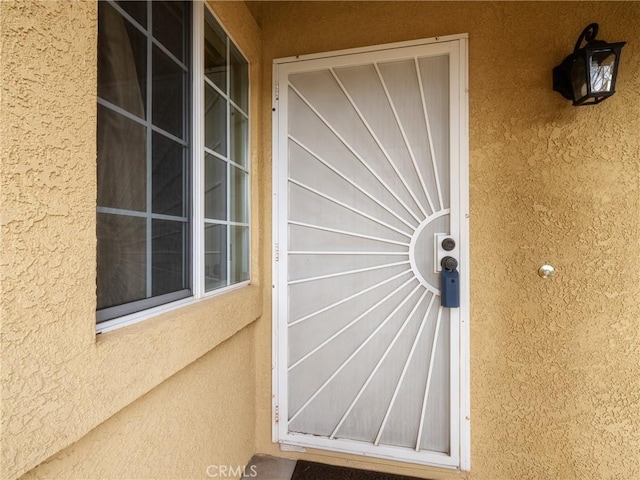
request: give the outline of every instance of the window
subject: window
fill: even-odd
[[[205,25],[204,70],[202,78],[204,93],[204,121],[205,191],[204,214],[205,244],[205,287],[207,291],[243,281],[248,280],[249,223],[248,216],[248,151],[247,147],[248,127],[248,66],[241,54],[218,25],[209,11],[205,9]]]
[[[98,160],[97,225],[97,322],[103,324],[118,319],[136,319],[160,306],[195,297],[249,280],[248,63],[202,2],[156,1],[107,1],[98,2],[98,108],[97,143]]]

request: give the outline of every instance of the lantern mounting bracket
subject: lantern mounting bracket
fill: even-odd
[[[599,29],[599,25],[596,23],[591,23],[583,30],[576,43],[574,49],[574,54],[579,50],[581,45],[583,41],[587,43],[594,41]]]

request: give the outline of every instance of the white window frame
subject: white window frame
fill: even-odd
[[[189,297],[105,321],[96,324],[96,334],[103,333],[146,320],[167,312],[248,286],[251,282],[252,275],[251,262],[252,249],[251,154],[252,109],[251,104],[251,65],[247,56],[209,5],[204,0],[193,0],[192,5],[191,48],[191,116],[191,141],[190,152],[192,161],[191,168],[191,245],[190,273],[192,277],[191,288],[193,293]],[[248,280],[239,282],[209,291],[205,291],[204,271],[205,226],[204,205],[205,180],[204,117],[204,35],[205,7],[228,37],[227,48],[227,62],[229,59],[231,42],[247,62],[247,141],[246,145],[247,155],[247,189],[246,193],[248,238]],[[227,112],[227,144],[230,149],[230,108]],[[230,191],[227,187],[227,212],[229,208]],[[230,72],[227,68],[227,86],[229,86]],[[227,246],[231,242],[227,237]]]

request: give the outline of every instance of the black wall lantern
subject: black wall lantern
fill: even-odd
[[[562,63],[553,69],[553,89],[572,101],[574,106],[597,104],[615,93],[615,86],[621,49],[627,42],[609,43],[595,38],[598,32],[598,23],[592,23],[585,28],[578,39],[573,53],[565,58]],[[587,42],[584,47],[580,48],[583,41]]]

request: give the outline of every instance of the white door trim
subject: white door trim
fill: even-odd
[[[458,40],[468,40],[468,33],[459,34],[407,41],[371,46],[346,49],[336,51],[279,58],[273,61],[274,65],[310,60],[352,55],[353,54],[375,52],[379,52],[383,50],[390,50],[416,46],[420,46],[437,43],[448,42]]]
[[[424,45],[432,45],[433,55],[451,52],[451,44],[455,42],[457,54],[450,58],[458,60],[457,74],[451,77],[450,91],[460,93],[451,97],[451,122],[456,124],[457,138],[451,135],[450,151],[452,160],[457,155],[458,172],[451,170],[451,183],[458,183],[450,192],[460,192],[451,201],[458,201],[460,210],[459,235],[461,245],[469,245],[468,158],[468,34],[460,34],[405,42],[278,59],[274,60],[272,102],[273,142],[272,149],[273,213],[272,274],[273,278],[272,317],[272,441],[304,447],[326,449],[344,453],[366,455],[421,464],[470,470],[470,388],[469,319],[469,248],[461,248],[459,253],[460,263],[467,271],[461,271],[461,303],[459,329],[457,345],[451,345],[452,351],[458,351],[460,364],[451,363],[451,368],[459,372],[457,385],[452,381],[451,401],[459,415],[452,415],[452,455],[427,452],[405,452],[400,459],[395,448],[379,445],[375,447],[367,443],[349,440],[320,438],[316,436],[287,432],[287,421],[280,422],[280,416],[287,413],[287,379],[279,370],[287,367],[287,334],[279,329],[280,307],[287,308],[287,279],[286,262],[280,262],[280,255],[287,252],[287,223],[280,219],[279,214],[287,211],[287,196],[283,192],[287,185],[287,169],[280,166],[280,153],[287,151],[286,136],[279,133],[287,131],[286,116],[279,113],[287,111],[286,95],[280,97],[279,81],[293,71],[298,72],[317,69],[323,58],[333,67],[370,62],[375,55],[375,61],[398,58],[399,48],[410,58]],[[320,60],[312,65],[298,63],[309,60]]]

